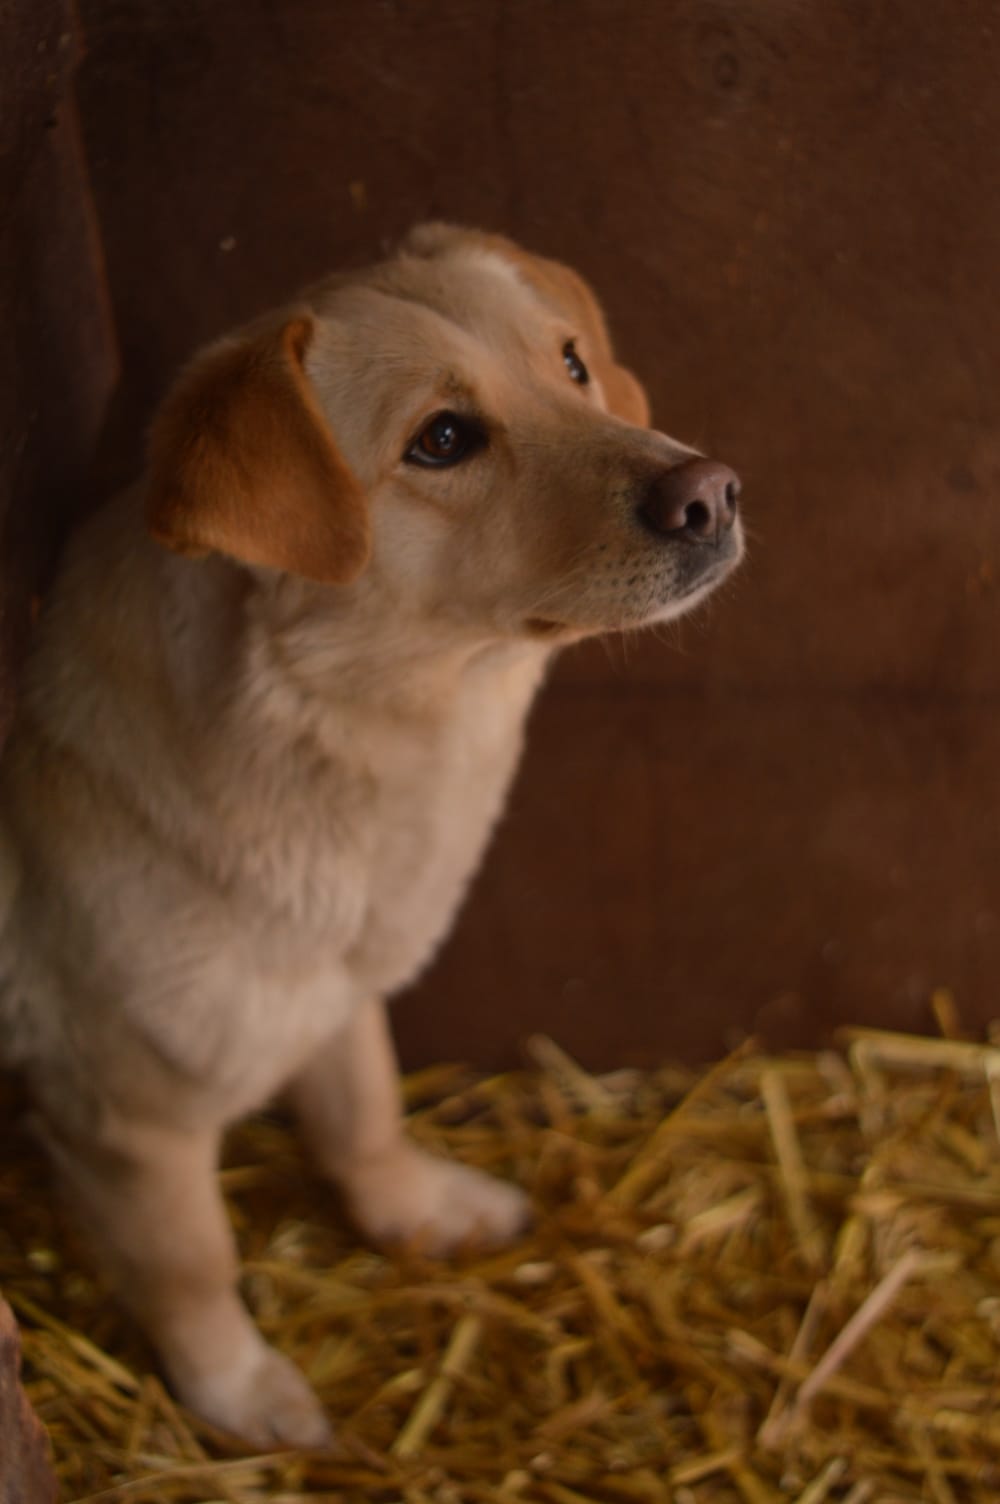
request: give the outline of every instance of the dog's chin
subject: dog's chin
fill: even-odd
[[[633,625],[640,626],[662,624],[688,614],[708,598],[732,571],[734,562],[707,573],[681,590],[673,593],[669,598],[647,611]]]
[[[660,624],[674,620],[693,611],[728,578],[740,563],[744,550],[742,531],[737,521],[736,527],[724,537],[719,548],[699,549],[688,557],[695,567],[686,569],[665,588],[662,598],[644,601],[642,610],[632,619],[622,624],[629,629]]]

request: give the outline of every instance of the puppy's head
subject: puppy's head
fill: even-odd
[[[638,380],[616,362],[601,311],[584,280],[561,264],[529,255],[502,238],[431,224],[415,230],[391,260],[316,288],[301,310],[269,319],[207,351],[183,377],[153,426],[148,504],[152,530],[170,548],[193,554],[214,552],[385,601],[400,621],[432,617],[481,636],[571,636],[665,620],[693,606],[734,567],[743,549],[734,473],[648,427],[648,404]]]

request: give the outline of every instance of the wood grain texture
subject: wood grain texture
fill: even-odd
[[[0,11],[0,315],[5,335],[0,344],[0,741],[13,706],[18,666],[27,642],[32,595],[42,581],[68,520],[81,507],[86,475],[116,372],[116,352],[71,85],[80,50],[71,0],[10,0]]]

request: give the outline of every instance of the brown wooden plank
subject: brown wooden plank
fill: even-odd
[[[997,887],[1000,810],[980,806],[973,792],[990,786],[1000,762],[1000,714],[978,703],[938,704],[900,696],[799,697],[657,692],[624,685],[557,688],[538,711],[528,759],[509,814],[459,930],[426,981],[395,1007],[396,1027],[408,1059],[463,1055],[499,1064],[523,1035],[544,1028],[592,1066],[623,1060],[647,1064],[667,1050],[705,1061],[751,1031],[778,1045],[813,1046],[850,1018],[906,1029],[932,1028],[930,994],[938,985],[955,984],[966,1024],[981,1029],[995,1016],[1000,957]]]
[[[100,256],[70,86],[79,48],[70,0],[18,0],[4,9],[0,40],[0,315],[5,333],[0,346],[0,740],[14,700],[17,666],[26,645],[31,600],[68,520],[80,503],[84,480],[117,366]]]

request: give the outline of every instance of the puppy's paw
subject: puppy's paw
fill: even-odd
[[[494,1247],[513,1240],[531,1222],[529,1199],[518,1188],[477,1171],[426,1152],[405,1141],[393,1154],[380,1161],[353,1168],[343,1182],[354,1216],[368,1235],[377,1242],[410,1245],[433,1257],[443,1256],[459,1248]]]
[[[332,1439],[332,1430],[322,1406],[301,1372],[290,1360],[261,1341],[242,1363],[224,1371],[176,1382],[178,1394],[186,1406],[219,1428],[234,1434],[262,1451],[284,1446],[307,1449],[328,1447]]]

